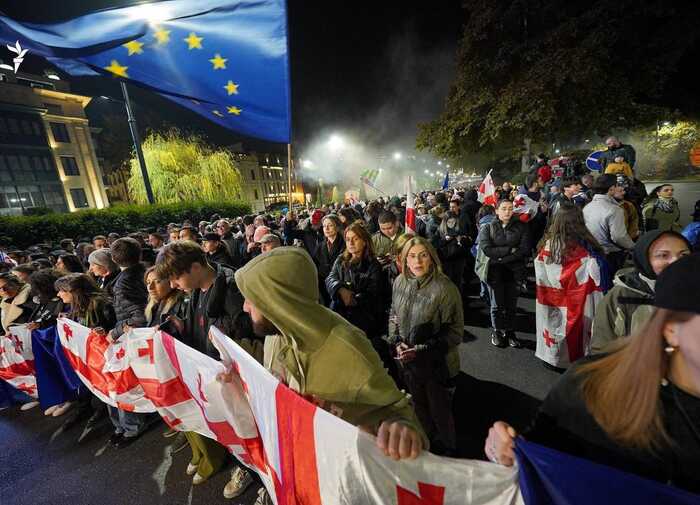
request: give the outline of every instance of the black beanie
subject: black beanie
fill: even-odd
[[[691,295],[685,287],[696,287],[700,282],[700,254],[693,254],[682,258],[670,265],[659,275],[655,288],[654,306],[675,311],[695,313],[700,315],[700,297]]]
[[[640,236],[635,245],[632,256],[637,269],[646,277],[650,279],[656,279],[657,276],[653,270],[649,260],[649,249],[654,242],[663,235],[668,234],[678,238],[686,243],[690,251],[692,247],[686,238],[681,234],[674,231],[666,230],[653,230]]]

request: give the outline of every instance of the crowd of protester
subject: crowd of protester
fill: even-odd
[[[227,219],[214,214],[209,221],[172,223],[161,229],[69,239],[55,245],[40,243],[25,250],[1,248],[0,321],[4,332],[15,323],[43,329],[62,316],[78,321],[113,342],[127,337],[132,327],[159,327],[200,352],[219,358],[208,337],[208,328],[215,325],[299,393],[312,398],[329,411],[376,434],[378,446],[392,459],[413,458],[426,448],[440,455],[457,456],[457,429],[452,412],[453,380],[460,368],[458,346],[462,341],[468,290],[478,283],[482,300],[490,307],[492,345],[501,348],[523,346],[516,334],[517,301],[527,289],[535,258],[566,268],[574,256],[589,255],[599,261],[603,300],[588,323],[589,341],[575,354],[576,360],[551,391],[525,436],[549,446],[700,493],[700,308],[698,297],[684,296],[682,285],[697,285],[700,267],[697,254],[700,214],[697,204],[693,222],[683,231],[672,185],[661,185],[648,195],[634,175],[634,150],[611,137],[604,160],[604,173],[595,177],[575,166],[554,171],[541,153],[521,187],[505,183],[496,189],[496,205],[483,205],[475,188],[457,188],[409,195],[416,210],[415,230],[405,234],[406,197],[381,198],[368,202],[349,201],[277,216],[262,214]],[[109,442],[117,449],[132,444],[158,421],[157,415],[133,413],[105,405],[83,389],[60,404],[46,407],[45,416],[67,416],[66,424],[94,426],[107,417],[115,428]],[[233,459],[221,444],[200,435],[167,429],[163,436],[178,437],[177,450],[190,446],[192,455],[186,471],[196,485],[204,482]],[[500,421],[493,425],[485,445],[486,457],[501,464],[512,465],[515,429]],[[240,495],[255,481],[251,473],[238,463],[223,493],[229,499]],[[28,410],[39,403],[0,381],[1,394]],[[536,212],[523,221],[513,206],[518,194],[537,202]],[[263,487],[257,503],[270,503]]]

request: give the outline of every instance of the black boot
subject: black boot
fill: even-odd
[[[515,331],[511,330],[505,332],[508,341],[508,345],[513,348],[521,348],[523,347],[521,342],[516,336]]]
[[[504,332],[500,330],[493,330],[491,336],[491,341],[492,345],[501,348],[505,348],[507,345],[507,341],[506,336]]]

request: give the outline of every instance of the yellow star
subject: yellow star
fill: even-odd
[[[224,116],[221,112],[217,110],[214,110],[211,112],[219,117],[222,117],[223,118]]]
[[[154,32],[154,38],[156,38],[158,45],[160,45],[168,43],[170,39],[170,34],[171,32],[172,31],[160,28]]]
[[[203,49],[201,43],[203,39],[203,37],[197,37],[195,33],[191,32],[187,38],[183,39],[188,45],[188,49],[191,50],[195,48],[199,49]]]
[[[225,69],[226,67],[225,62],[226,64],[227,59],[226,58],[222,58],[220,54],[216,53],[214,57],[214,58],[208,60],[213,64],[213,70],[220,69]]]
[[[238,94],[238,85],[233,82],[234,81],[229,80],[226,86],[223,87],[228,91],[228,95],[234,94]]]
[[[129,68],[126,66],[121,66],[117,60],[112,60],[110,66],[103,68],[117,76],[128,78],[127,69]]]
[[[240,115],[242,111],[241,109],[234,106],[229,106],[228,105],[227,110],[229,114]]]
[[[143,53],[143,49],[142,48],[144,44],[135,40],[134,40],[127,43],[123,44],[124,47],[128,49],[128,55],[130,56],[134,54],[139,54]]]

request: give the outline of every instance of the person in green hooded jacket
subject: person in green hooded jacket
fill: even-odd
[[[610,289],[596,309],[592,329],[590,354],[598,354],[606,351],[612,342],[639,332],[650,319],[654,309],[652,305],[654,296],[656,278],[664,269],[677,260],[691,253],[691,247],[687,240],[679,233],[671,231],[654,230],[643,235],[639,238],[633,250],[634,268],[624,269],[618,272],[613,281],[614,287]]]
[[[245,300],[244,310],[250,314],[255,335],[265,338],[263,364],[275,375],[293,390],[330,412],[352,424],[377,435],[377,446],[392,459],[415,458],[428,446],[428,441],[410,403],[408,396],[397,388],[365,334],[337,314],[319,303],[319,290],[317,273],[313,261],[306,251],[293,247],[280,247],[255,258],[235,274],[236,283]]]

